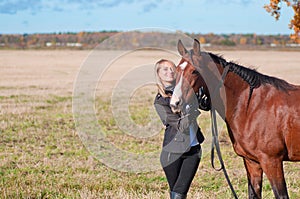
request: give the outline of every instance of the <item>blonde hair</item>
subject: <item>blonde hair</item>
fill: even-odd
[[[166,94],[165,91],[165,86],[162,82],[161,78],[158,75],[159,70],[160,70],[164,63],[170,63],[174,70],[174,74],[176,70],[176,65],[171,61],[166,59],[162,59],[158,61],[157,61],[155,65],[155,70],[156,84],[158,88],[158,93],[162,95],[164,97],[171,97],[171,94]]]

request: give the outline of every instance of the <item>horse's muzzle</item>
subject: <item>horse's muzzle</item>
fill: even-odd
[[[182,109],[182,100],[176,96],[177,95],[173,93],[172,98],[171,96],[170,104],[171,108],[174,113],[180,113]]]

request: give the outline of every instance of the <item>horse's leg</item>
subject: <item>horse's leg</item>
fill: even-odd
[[[263,172],[261,167],[260,164],[251,160],[244,158],[244,164],[247,172],[248,184],[248,195],[249,199],[259,199],[261,198],[262,186],[262,176]]]
[[[260,163],[262,167],[264,172],[269,180],[271,185],[276,199],[287,199],[289,198],[285,180],[284,176],[283,167],[283,163],[281,159],[268,159],[264,158],[264,161]]]

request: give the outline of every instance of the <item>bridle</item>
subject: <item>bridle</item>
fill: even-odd
[[[223,170],[224,175],[229,186],[234,197],[235,198],[237,199],[238,198],[236,193],[229,178],[227,171],[224,164],[220,148],[219,144],[218,133],[217,123],[216,116],[216,111],[214,107],[215,106],[211,106],[211,111],[210,109],[211,115],[211,120],[212,136],[212,140],[211,159],[211,164],[213,168],[217,171],[219,171]],[[224,68],[221,78],[221,79],[218,85],[214,91],[212,96],[213,98],[224,83],[227,74],[228,74],[230,67],[228,63]],[[216,169],[214,162],[214,151],[215,149],[220,163],[220,165],[221,165],[219,169]],[[221,65],[223,64],[221,63],[220,63]]]

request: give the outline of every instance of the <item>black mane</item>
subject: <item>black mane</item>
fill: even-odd
[[[233,62],[228,62],[221,56],[216,55],[212,53],[208,53],[215,63],[219,63],[220,64],[224,67],[229,66],[229,71],[234,73],[241,77],[244,81],[248,83],[250,88],[249,93],[247,108],[248,109],[251,97],[254,89],[259,87],[262,85],[268,84],[273,86],[279,90],[286,92],[289,90],[294,90],[296,89],[294,85],[290,84],[284,80],[274,77],[265,75],[258,72],[254,69],[251,69],[237,64]]]
[[[250,93],[252,94],[253,89],[260,87],[262,85],[268,84],[272,85],[278,89],[279,90],[284,91],[293,90],[296,88],[291,84],[289,83],[284,80],[274,77],[262,74],[258,72],[254,69],[248,68],[237,64],[233,62],[228,62],[221,56],[216,55],[212,53],[208,53],[213,60],[215,62],[220,64],[224,67],[228,65],[230,66],[229,71],[234,73],[241,77],[241,78],[249,84],[250,88]]]

